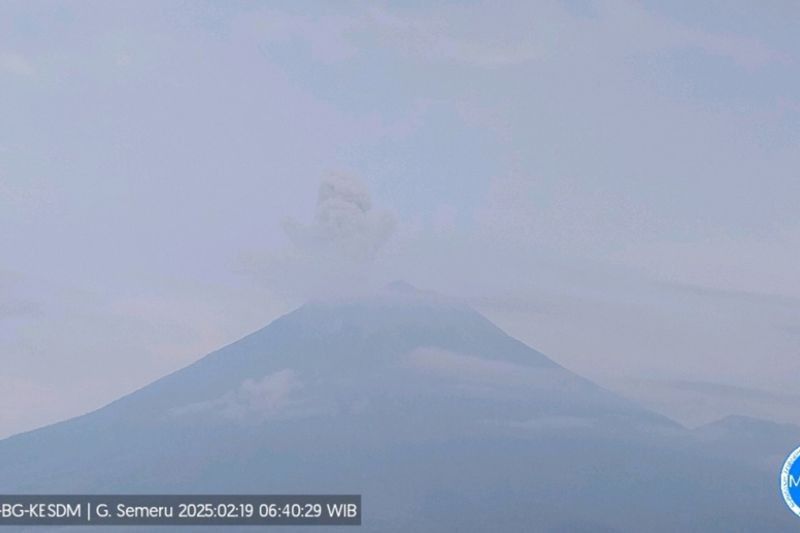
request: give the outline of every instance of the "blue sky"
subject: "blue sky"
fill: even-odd
[[[578,372],[681,418],[676,393],[649,397],[643,380],[685,380],[774,392],[791,386],[797,371],[800,324],[798,130],[800,82],[795,36],[800,10],[794,2],[688,2],[567,2],[340,3],[192,2],[5,2],[0,9],[0,223],[0,435],[85,411],[185,364],[290,309],[327,284],[342,284],[340,258],[298,248],[284,230],[287,218],[312,226],[319,183],[335,172],[360,179],[376,213],[385,211],[396,223],[377,256],[346,277],[378,283],[398,276],[425,287],[465,297],[509,331]],[[708,397],[710,417],[744,409],[758,415],[795,419],[784,405],[739,405]]]

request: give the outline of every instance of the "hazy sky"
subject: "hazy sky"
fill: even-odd
[[[800,367],[800,57],[797,47],[800,5],[794,1],[570,2],[269,3],[265,2],[2,2],[0,10],[0,436],[83,412],[101,405],[263,325],[316,293],[402,278],[422,287],[464,297],[504,328],[569,368],[690,424],[734,412],[800,422],[794,386]]]

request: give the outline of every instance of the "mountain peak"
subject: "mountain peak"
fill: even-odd
[[[366,309],[405,307],[409,309],[421,307],[445,309],[458,309],[473,312],[469,305],[463,300],[433,291],[420,289],[403,280],[397,280],[377,288],[365,289],[324,296],[310,300],[303,308],[336,308],[357,306]]]

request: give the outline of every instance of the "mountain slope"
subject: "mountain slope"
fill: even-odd
[[[442,297],[398,287],[354,300],[311,303],[245,338],[94,413],[0,442],[0,492],[101,492],[364,493],[365,530],[470,531],[495,530],[638,530],[645,519],[654,531],[695,530],[711,531],[748,524],[783,526],[785,518],[761,472],[731,469],[729,464],[685,443],[692,437],[683,428],[569,372],[545,356],[510,337],[472,309]],[[724,498],[713,487],[728,486]]]

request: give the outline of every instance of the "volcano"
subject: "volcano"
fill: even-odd
[[[394,284],[377,293],[355,298],[312,302],[272,322],[268,326],[90,414],[0,441],[0,493],[104,493],[363,494],[364,531],[749,531],[786,530],[795,519],[781,506],[772,472],[745,465],[698,442],[688,430],[565,369],[546,356],[511,337],[473,309],[456,300],[417,290],[405,284]]]

